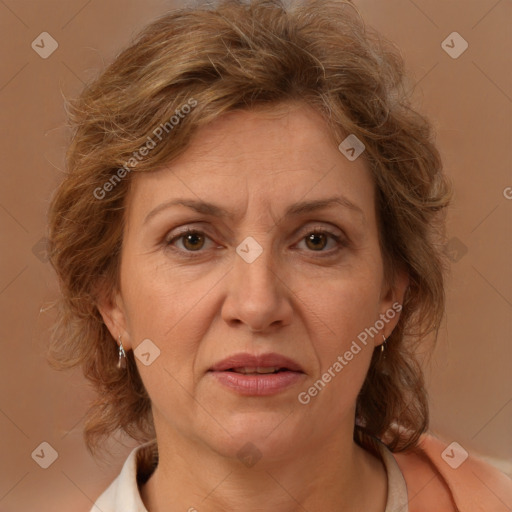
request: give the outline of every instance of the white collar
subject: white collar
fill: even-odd
[[[97,500],[90,512],[148,512],[143,503],[139,490],[137,480],[137,471],[141,461],[141,456],[145,455],[145,448],[152,446],[155,442],[155,439],[133,449],[126,460],[119,475],[101,495]]]
[[[380,453],[387,473],[388,485],[387,501],[386,505],[385,512],[408,512],[408,496],[406,483],[402,473],[392,453],[383,443],[379,442]]]

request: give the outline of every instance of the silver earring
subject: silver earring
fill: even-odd
[[[119,369],[125,369],[126,367],[126,354],[122,344],[121,337],[120,335],[119,338],[119,352],[118,350],[119,357],[117,365],[118,370]]]

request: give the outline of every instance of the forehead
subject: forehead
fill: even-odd
[[[129,208],[139,218],[156,205],[179,197],[225,205],[234,214],[243,215],[251,203],[276,213],[294,203],[340,195],[359,205],[367,217],[371,216],[373,208],[373,181],[363,158],[350,162],[338,149],[336,140],[322,116],[310,106],[298,103],[280,104],[274,109],[242,110],[228,113],[196,131],[186,151],[176,159],[160,170],[147,173],[137,173],[133,178]]]

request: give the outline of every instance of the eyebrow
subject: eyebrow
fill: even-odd
[[[190,199],[176,199],[160,204],[147,214],[144,220],[144,224],[148,223],[151,219],[161,212],[175,206],[183,206],[205,215],[223,218],[233,218],[234,214],[215,204],[203,201]],[[364,211],[344,196],[334,196],[328,198],[316,200],[299,202],[289,206],[283,217],[297,216],[302,214],[309,213],[335,205],[339,205],[357,213],[365,220]]]

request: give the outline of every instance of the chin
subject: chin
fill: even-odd
[[[294,416],[289,409],[280,411],[266,411],[239,413],[223,419],[219,417],[218,421],[226,430],[215,429],[216,433],[221,435],[213,435],[206,441],[214,451],[225,457],[239,460],[250,468],[252,463],[247,464],[246,460],[253,461],[255,466],[257,460],[260,467],[266,461],[296,456],[297,449],[302,443],[306,443],[310,433],[297,425],[294,420]]]

